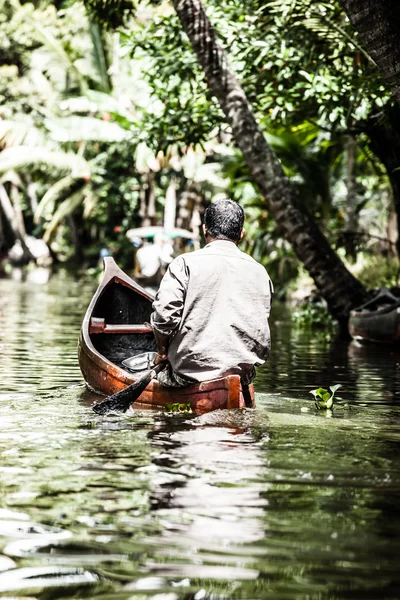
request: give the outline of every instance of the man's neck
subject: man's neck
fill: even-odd
[[[238,244],[238,242],[224,238],[214,238],[210,236],[206,236],[205,240],[207,245],[214,242],[224,241],[225,242],[229,242],[235,245],[236,247]]]

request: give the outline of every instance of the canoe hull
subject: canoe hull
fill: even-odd
[[[360,307],[352,311],[349,320],[349,331],[351,336],[356,340],[387,343],[398,343],[400,340],[400,299],[392,294],[388,289],[382,287],[382,290],[373,298]]]
[[[114,261],[108,258],[105,262],[105,271],[103,279],[89,307],[83,322],[78,348],[79,363],[83,376],[88,387],[95,392],[106,395],[111,395],[123,389],[136,381],[135,375],[131,373],[102,354],[94,345],[99,338],[90,334],[90,322],[97,306],[104,291],[116,282],[143,296],[147,294],[139,286],[117,267]],[[168,404],[175,403],[190,403],[192,410],[198,412],[206,412],[218,409],[227,409],[242,408],[246,406],[241,387],[239,375],[231,375],[226,377],[200,383],[182,388],[169,388],[162,386],[156,381],[152,381],[132,406],[137,409],[147,408],[162,409]],[[253,408],[254,406],[254,390],[252,384],[249,389]],[[152,300],[151,296],[147,295],[150,308]]]
[[[366,341],[388,343],[396,343],[400,342],[400,313],[396,312],[399,309],[395,309],[389,313],[382,315],[378,312],[373,314],[361,313],[351,314],[349,321],[349,330],[350,334],[354,339]]]

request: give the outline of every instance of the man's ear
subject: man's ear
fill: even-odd
[[[239,242],[242,241],[243,238],[245,234],[245,230],[243,227],[240,234]]]
[[[202,230],[205,238],[207,235],[207,233],[206,228],[204,223],[202,226]]]

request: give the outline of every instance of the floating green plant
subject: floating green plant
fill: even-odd
[[[334,401],[335,392],[341,387],[341,384],[335,384],[337,385],[330,386],[329,390],[321,387],[309,392],[314,396],[316,408],[321,409],[328,409],[332,408]]]
[[[170,413],[192,413],[190,401],[186,403],[172,403],[166,404],[165,408],[165,412]]]

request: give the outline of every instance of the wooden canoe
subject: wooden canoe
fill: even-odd
[[[149,351],[155,351],[156,347],[154,336],[150,327],[146,324],[151,318],[153,295],[142,288],[121,270],[110,256],[104,260],[104,273],[102,281],[90,303],[83,321],[78,350],[80,367],[88,387],[99,394],[111,395],[134,382],[140,374],[131,373],[123,367],[122,360]],[[131,407],[138,408],[152,408],[161,409],[172,403],[190,403],[193,411],[206,412],[217,409],[230,409],[246,407],[238,374],[225,377],[180,388],[169,388],[161,386],[157,381],[152,381]],[[250,390],[252,404],[254,408],[254,392],[252,384]]]
[[[400,298],[394,295],[387,288],[382,288],[376,296],[361,306],[351,312],[349,320],[349,331],[354,340],[387,343],[396,343],[400,342]]]

